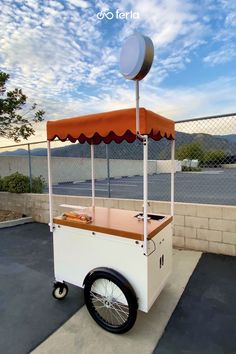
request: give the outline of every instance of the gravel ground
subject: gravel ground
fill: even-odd
[[[11,220],[17,219],[22,217],[24,216],[26,216],[21,213],[8,210],[1,210],[0,208],[0,222]]]

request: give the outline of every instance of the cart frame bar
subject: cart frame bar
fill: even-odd
[[[174,179],[176,166],[175,165],[175,140],[171,140],[171,216],[174,216],[174,194],[175,190],[174,185]]]
[[[94,168],[94,146],[95,145],[91,144],[91,175],[92,191],[92,207],[95,207],[95,185]]]
[[[139,93],[139,81],[137,81],[139,80],[135,81],[135,86],[136,102],[136,134],[139,135],[140,133],[140,118],[139,101],[140,98]]]
[[[49,198],[49,220],[50,232],[53,232],[53,211],[52,194],[52,181],[51,164],[51,154],[50,141],[47,141],[47,150],[48,160],[47,158],[48,164],[48,180]]]
[[[147,255],[147,239],[148,233],[147,226],[148,220],[147,222],[148,208],[148,137],[146,134],[143,138],[143,214],[144,230],[143,235],[144,233],[144,243],[143,247],[144,251],[144,255]]]

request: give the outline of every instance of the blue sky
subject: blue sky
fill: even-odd
[[[3,0],[0,12],[0,69],[7,72],[11,75],[10,87],[22,87],[25,93],[34,100],[40,103],[47,113],[47,119],[60,118],[135,106],[134,82],[125,80],[119,72],[119,56],[121,47],[126,37],[137,31],[149,36],[153,39],[155,50],[154,64],[148,76],[142,81],[140,91],[141,105],[175,120],[232,112],[236,112],[236,2],[232,0],[202,0],[197,1],[183,0],[131,0],[111,1],[99,0],[95,1],[81,0],[27,0],[23,1]],[[113,19],[98,19],[97,13],[102,12],[113,14]],[[128,13],[127,19],[116,18],[116,10],[126,13],[132,11],[133,17]],[[38,130],[35,140],[43,136],[43,124]]]

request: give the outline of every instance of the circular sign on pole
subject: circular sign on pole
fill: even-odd
[[[128,37],[122,48],[120,58],[120,71],[125,78],[131,80],[140,81],[146,76],[150,69],[152,65],[154,54],[154,48],[152,40],[148,37],[142,35],[137,33]]]

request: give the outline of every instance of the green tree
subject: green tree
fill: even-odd
[[[217,149],[219,150],[212,150],[205,152],[204,161],[208,166],[211,166],[216,167],[222,164],[226,156],[225,152],[223,150]]]
[[[191,159],[191,160],[196,159],[200,161],[203,161],[204,157],[204,151],[200,143],[196,142],[191,142],[193,143],[185,144],[183,145],[178,148],[176,152],[176,156],[178,160]]]
[[[12,139],[16,142],[20,142],[22,138],[27,140],[27,139],[35,133],[32,123],[41,122],[45,113],[43,110],[36,110],[37,104],[35,103],[31,105],[27,104],[27,97],[22,91],[22,89],[16,88],[14,90],[8,91],[6,89],[6,84],[10,77],[9,74],[0,71],[0,136],[5,138]]]

